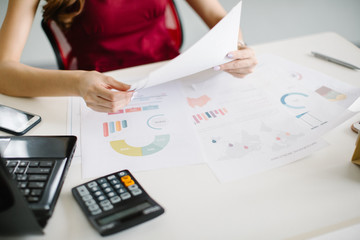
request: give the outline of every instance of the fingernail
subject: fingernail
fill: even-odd
[[[220,70],[220,66],[216,66],[212,68],[216,71],[219,71]]]
[[[231,59],[235,58],[233,57],[235,56],[231,53],[228,53],[226,56]]]

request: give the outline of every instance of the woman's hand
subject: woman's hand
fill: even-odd
[[[227,72],[238,78],[242,78],[249,74],[253,72],[254,68],[257,64],[257,60],[254,52],[253,49],[247,47],[243,45],[242,45],[238,47],[239,50],[231,52],[227,54],[227,57],[234,60],[230,62],[214,67],[214,70],[218,70],[216,71],[222,70]]]
[[[87,106],[92,109],[99,112],[116,112],[121,109],[125,107],[131,100],[133,93],[132,91],[128,92],[126,91],[131,87],[128,85],[117,81],[113,78],[105,75],[95,71],[89,71],[83,73],[80,78],[79,89],[80,95],[85,101]]]

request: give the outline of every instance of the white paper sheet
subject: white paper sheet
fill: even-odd
[[[177,82],[172,82],[151,88],[143,89],[137,92],[132,102],[125,108],[114,114],[101,113],[93,111],[86,107],[84,103],[81,104],[81,122],[82,174],[84,178],[97,177],[124,169],[135,171],[163,168],[192,164],[204,162],[201,145],[197,134],[188,113],[180,87]]]
[[[139,89],[157,85],[205,70],[226,62],[231,61],[231,59],[227,58],[226,54],[237,49],[238,33],[239,33],[242,1],[240,1],[225,17],[202,38],[186,51],[163,66],[153,71],[146,77],[135,82],[127,82],[124,80],[122,81],[132,85],[131,89]]]
[[[237,79],[226,73],[219,73],[203,72],[182,80],[189,107],[192,111],[192,116],[203,141],[204,148],[208,163],[220,181],[230,181],[281,166],[307,156],[316,150],[326,145],[320,138],[321,135],[355,114],[347,109],[360,94],[360,90],[323,74],[298,65],[272,55],[258,56],[259,63],[254,73],[243,79]]]

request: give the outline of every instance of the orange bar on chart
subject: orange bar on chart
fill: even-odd
[[[120,121],[116,121],[115,125],[116,127],[116,131],[121,131],[121,122]]]

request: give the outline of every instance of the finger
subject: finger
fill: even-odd
[[[125,107],[131,100],[132,98],[133,92],[117,92],[111,91],[110,95],[105,99],[100,96],[98,96],[99,101],[97,102],[103,106],[105,106],[113,109],[117,109]],[[100,99],[102,100],[100,103]]]
[[[107,77],[105,81],[106,81],[106,83],[110,85],[112,89],[114,89],[120,91],[125,91],[129,90],[131,86],[129,85],[116,80],[115,79],[111,77]]]
[[[242,49],[235,51],[233,51],[227,54],[227,57],[231,59],[246,59],[253,58],[255,55],[254,51],[250,48],[244,48],[246,49]]]
[[[123,99],[122,101],[118,102],[110,102],[106,100],[99,98],[97,98],[97,100],[93,102],[86,102],[86,105],[90,108],[94,109],[95,111],[106,112],[118,112],[119,110],[124,108],[130,101],[130,99]]]
[[[89,103],[86,104],[87,106],[88,107],[94,110],[94,111],[101,112],[111,112],[111,109],[107,107],[95,104]]]
[[[102,98],[110,102],[115,102],[120,101],[125,98],[126,99],[131,99],[132,96],[134,92],[132,91],[128,92],[124,91],[113,91],[111,87],[105,86],[100,86],[97,90],[97,96]]]
[[[257,63],[256,59],[245,59],[243,60],[236,60],[223,64],[219,66],[221,70],[234,70],[243,71],[243,69],[253,68]]]
[[[119,92],[115,91],[107,90],[106,97],[103,97],[104,93],[103,95],[101,94],[97,95],[95,94],[89,95],[83,99],[85,100],[85,101],[88,106],[97,106],[95,105],[109,109],[108,111],[115,111],[120,109],[126,106],[131,100],[133,92]]]
[[[247,73],[241,73],[233,72],[225,71],[237,78],[243,78],[249,74]]]

